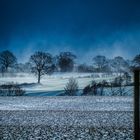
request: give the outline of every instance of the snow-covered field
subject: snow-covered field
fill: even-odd
[[[0,97],[0,112],[1,116],[0,121],[0,134],[1,138],[6,140],[13,139],[30,139],[51,140],[55,139],[60,140],[66,139],[91,140],[122,140],[126,139],[129,140],[133,140],[133,97],[103,97],[89,96],[85,97],[77,96],[70,97],[66,96],[62,96],[60,97]]]
[[[121,97],[117,96],[116,97],[108,96],[75,96],[71,97],[67,96],[47,97],[28,97],[22,96],[24,97],[0,97],[0,110],[66,110],[85,111],[133,111],[133,98],[129,96],[125,97]]]
[[[50,91],[54,91],[63,90],[65,86],[69,79],[69,78],[73,77],[76,78],[79,84],[79,88],[81,89],[85,87],[87,85],[93,80],[102,80],[104,79],[109,80],[113,78],[112,76],[110,77],[102,77],[101,74],[99,74],[97,75],[101,77],[95,78],[94,77],[98,74],[86,73],[55,73],[51,75],[47,75],[43,76],[41,80],[41,84],[33,84],[33,85],[30,83],[35,83],[37,82],[37,78],[32,74],[26,74],[23,73],[19,74],[15,77],[0,77],[0,84],[9,83],[7,82],[12,82],[20,84],[27,83],[32,85],[28,86],[25,86],[25,89],[29,91],[35,90]]]
[[[23,73],[19,73],[14,76],[8,77],[0,77],[0,84],[4,84],[6,83],[13,82],[18,84],[22,84],[22,88],[25,89],[26,93],[26,95],[35,96],[41,96],[50,95],[48,96],[58,95],[62,93],[67,82],[68,82],[69,78],[73,77],[77,79],[79,87],[79,89],[82,89],[93,81],[93,80],[100,81],[104,80],[109,81],[113,80],[115,78],[116,74],[110,74],[110,75],[102,73],[65,73],[55,73],[51,75],[47,75],[42,77],[41,82],[41,84],[37,84],[37,78],[32,74]],[[105,89],[105,94],[108,94],[110,91],[110,89]],[[131,87],[129,87],[125,90],[131,91],[132,93]]]

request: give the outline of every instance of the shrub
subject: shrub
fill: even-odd
[[[96,81],[92,81],[91,85],[86,86],[83,90],[83,95],[97,95],[98,91],[98,85]]]
[[[104,88],[109,86],[107,81],[104,80],[101,82],[92,81],[91,85],[86,86],[83,90],[83,94],[81,95],[97,95],[102,96],[104,93]]]
[[[22,89],[16,84],[10,83],[12,84],[5,84],[0,86],[0,95],[5,96],[23,96],[25,92],[23,89]]]
[[[75,96],[78,90],[78,81],[77,83],[76,79],[72,78],[71,77],[66,85],[65,89],[64,87],[65,93],[65,94],[71,96]]]
[[[89,84],[88,86],[86,86],[83,90],[83,94],[81,95],[89,95],[87,94],[91,93],[91,88]]]

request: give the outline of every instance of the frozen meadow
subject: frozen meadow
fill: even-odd
[[[13,82],[18,84],[26,91],[25,95],[30,96],[53,96],[62,94],[64,90],[64,88],[69,79],[70,78],[72,77],[76,79],[78,83],[79,89],[79,91],[83,89],[86,86],[90,84],[94,80],[98,82],[99,81],[105,80],[108,82],[112,81],[117,75],[116,73],[111,74],[103,73],[78,73],[72,72],[74,73],[55,73],[51,75],[47,75],[43,76],[41,80],[41,84],[37,84],[37,78],[36,76],[32,74],[22,73],[18,73],[14,75],[10,76],[0,77],[0,84],[4,84]],[[126,87],[125,92],[128,92],[128,95],[132,94],[133,90],[132,87]],[[104,95],[109,95],[111,91],[110,90],[109,88],[105,88],[104,93],[106,94]],[[117,87],[115,90],[117,91]]]
[[[51,75],[44,76],[41,80],[41,84],[36,83],[37,79],[34,75],[21,73],[8,77],[0,77],[0,84],[4,84],[13,82],[19,84],[22,88],[26,90],[26,96],[16,97],[0,97],[0,139],[5,140],[15,140],[13,139],[25,140],[79,140],[134,140],[133,127],[133,96],[55,96],[60,94],[63,92],[64,88],[70,77],[74,77],[78,82],[81,92],[84,87],[92,82],[92,80],[100,81],[104,80],[111,81],[116,77],[116,74],[109,75],[101,73],[102,74],[82,73],[55,73]],[[126,87],[125,92],[132,94],[133,92],[132,87]],[[109,94],[110,90],[109,88],[105,88],[104,91],[106,95]],[[118,91],[117,87],[114,92]],[[34,96],[41,96],[39,97],[32,97]]]
[[[11,76],[4,77],[0,77],[0,84],[4,84],[10,82],[12,82],[20,84],[30,84],[30,87],[25,87],[25,89],[32,90],[32,88],[35,90],[44,90],[48,91],[63,90],[65,85],[68,81],[68,79],[72,77],[77,79],[77,80],[79,84],[79,88],[81,88],[85,87],[85,85],[89,84],[93,79],[98,80],[102,80],[104,79],[109,80],[113,78],[112,76],[108,77],[102,77],[102,74],[83,73],[55,73],[51,75],[47,75],[43,76],[41,80],[41,84],[36,84],[33,88],[32,85],[32,84],[37,82],[37,77],[33,74],[22,73],[18,73],[18,74]]]
[[[0,112],[1,116],[0,123],[0,134],[1,138],[6,140],[15,139],[30,139],[51,140],[55,139],[60,140],[70,139],[81,140],[109,140],[107,139],[114,140],[122,140],[126,139],[129,140],[133,140],[133,97],[107,97],[85,96],[87,97],[75,96],[71,97],[67,96],[58,96],[56,97],[0,97]]]

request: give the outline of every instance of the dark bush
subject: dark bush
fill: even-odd
[[[97,95],[102,96],[104,93],[104,88],[109,86],[107,81],[104,80],[101,82],[92,81],[91,85],[86,86],[83,90],[83,94],[81,95]]]
[[[0,86],[0,95],[5,96],[23,96],[25,92],[25,90],[21,89],[20,86],[19,86],[16,84],[10,83],[12,84],[5,84]]]
[[[86,86],[83,90],[83,94],[81,95],[87,95],[91,92],[91,88],[89,84],[88,86]]]

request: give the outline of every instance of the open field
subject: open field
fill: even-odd
[[[11,76],[5,77],[0,77],[0,84],[4,84],[12,82],[19,84],[26,92],[25,95],[28,96],[54,96],[62,94],[64,92],[64,88],[69,79],[69,78],[73,77],[77,80],[79,88],[79,92],[78,94],[79,96],[82,92],[82,89],[86,86],[90,84],[93,80],[98,81],[100,81],[105,80],[109,82],[113,80],[116,76],[116,74],[98,73],[55,73],[51,75],[47,75],[41,78],[41,84],[37,84],[37,78],[32,74],[23,73],[19,73],[15,75],[10,77]],[[127,95],[133,95],[133,87],[129,86],[131,87],[126,87],[124,93],[125,91]],[[111,91],[111,89],[109,88],[104,88],[104,93],[105,95],[109,95]],[[119,89],[115,88],[117,89],[114,88],[115,93]]]
[[[16,75],[11,77],[10,76],[6,77],[0,77],[0,84],[4,84],[6,83],[13,82],[19,84],[23,84],[23,88],[28,91],[33,91],[31,90],[37,91],[35,90],[50,91],[56,91],[63,90],[70,77],[76,78],[79,84],[79,88],[82,89],[87,85],[91,83],[92,80],[101,81],[105,79],[106,80],[110,80],[114,78],[116,76],[103,77],[102,74],[84,73],[55,73],[51,75],[45,75],[41,80],[41,84],[36,84],[37,80],[37,77],[32,74],[24,73],[20,73]]]
[[[66,96],[64,97],[0,97],[0,112],[1,116],[0,123],[0,130],[2,139],[16,138],[21,139],[51,139],[49,140],[56,139],[77,139],[98,140],[106,139],[118,140],[116,139],[122,140],[126,139],[133,140],[133,97],[96,97],[92,96],[86,97],[70,97]]]

